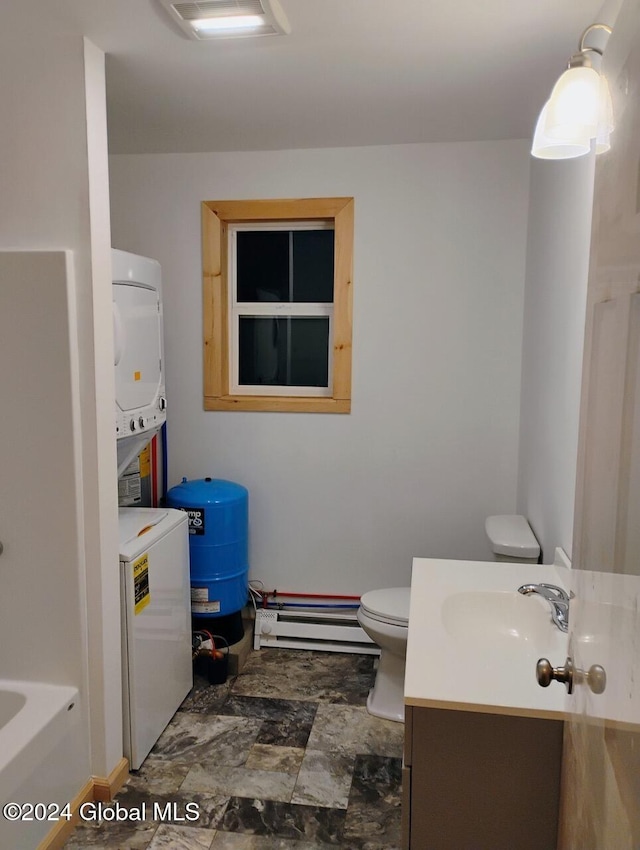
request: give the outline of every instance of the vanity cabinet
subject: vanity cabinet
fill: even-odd
[[[561,720],[405,705],[405,742],[403,776],[403,850],[556,850],[563,724]]]
[[[403,850],[556,850],[563,734],[567,694],[562,684],[542,689],[536,680],[536,664],[542,657],[561,663],[568,656],[568,636],[553,623],[548,602],[537,594],[525,595],[518,592],[520,585],[543,582],[566,588],[567,568],[561,559],[551,566],[520,563],[461,561],[417,558],[413,561],[404,694],[405,712],[405,741],[403,787]]]
[[[529,564],[483,561],[455,561],[416,557],[413,562],[404,690],[405,730],[403,805],[403,850],[556,850],[563,732],[567,694],[562,684],[542,689],[536,680],[536,664],[541,657],[562,663],[568,654],[568,635],[553,623],[548,602],[538,594],[523,595],[517,591],[520,585],[543,582],[567,588],[567,568],[559,555],[556,564]]]

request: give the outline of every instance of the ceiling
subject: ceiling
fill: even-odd
[[[107,54],[107,91],[110,152],[114,153],[185,152],[288,149],[381,144],[492,140],[530,137],[538,113],[586,26],[596,21],[603,0],[459,0],[280,0],[292,28],[289,36],[203,42],[191,41],[175,26],[157,0],[56,0],[89,38]]]

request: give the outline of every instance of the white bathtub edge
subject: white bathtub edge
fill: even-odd
[[[12,680],[0,680],[0,691],[10,691],[22,694],[26,697],[26,703],[11,720],[0,729],[0,803],[11,802],[11,795],[20,787],[45,759],[79,716],[79,693],[76,687]]]

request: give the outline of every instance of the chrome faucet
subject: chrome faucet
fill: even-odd
[[[525,584],[518,588],[518,592],[524,595],[534,594],[538,594],[548,601],[551,606],[551,616],[554,623],[562,632],[568,632],[569,620],[569,606],[570,596],[561,588],[551,584],[541,583],[539,584]]]

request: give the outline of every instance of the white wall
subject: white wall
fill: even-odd
[[[114,409],[115,389],[112,310],[111,248],[105,65],[105,54],[85,38],[84,42],[87,151],[88,166],[92,294],[92,360],[86,363],[86,401],[87,405],[84,454],[84,482],[85,500],[91,506],[85,515],[85,533],[87,592],[87,626],[86,641],[89,663],[89,687],[91,695],[91,724],[92,770],[94,775],[106,776],[122,756],[123,734],[122,725],[120,587],[114,568],[119,561],[119,534],[117,520],[116,450],[114,436]]]
[[[103,175],[91,173],[88,160],[87,102],[95,118],[104,107],[104,76],[100,74],[101,55],[97,50],[86,59],[91,71],[85,76],[85,47],[82,32],[51,3],[40,0],[26,14],[21,0],[3,0],[0,16],[0,77],[9,82],[0,89],[0,111],[3,129],[0,138],[0,250],[70,250],[70,274],[76,287],[69,332],[77,347],[76,365],[70,361],[69,381],[74,383],[76,432],[67,432],[68,453],[56,453],[56,440],[66,436],[57,432],[49,447],[50,462],[42,464],[42,454],[25,452],[21,468],[16,470],[14,440],[28,441],[52,424],[63,420],[53,386],[34,403],[28,381],[2,394],[2,407],[9,406],[23,430],[19,434],[2,432],[2,475],[0,479],[0,519],[3,534],[21,542],[23,527],[10,522],[17,503],[31,506],[35,518],[26,531],[30,548],[4,567],[18,570],[22,594],[4,598],[0,626],[1,667],[0,674],[78,685],[85,713],[90,705],[87,630],[103,629],[100,613],[109,599],[118,599],[116,476],[103,474],[108,466],[115,471],[115,444],[98,439],[99,432],[112,431],[112,405],[104,405],[109,390],[96,381],[96,374],[112,356],[108,313],[103,320],[106,330],[96,352],[94,333],[94,287],[91,248],[102,241],[109,250],[109,229],[91,228],[90,212],[100,218],[99,208],[108,209],[108,185],[106,179],[106,135],[103,142]],[[92,671],[99,669],[91,699],[100,703],[109,694],[111,715],[108,719],[97,713],[85,717],[85,738],[79,748],[80,758],[70,754],[68,762],[60,767],[66,778],[76,777],[78,790],[92,774],[105,775],[122,755],[120,724],[119,621],[111,617],[100,652],[91,656]],[[93,167],[100,159],[100,145],[95,136],[89,145],[94,155]],[[47,354],[62,369],[64,353],[56,348]],[[117,661],[106,665],[111,679],[103,677],[104,661],[101,651]],[[102,579],[107,573],[113,577],[105,598]],[[55,597],[47,591],[47,581],[55,577]],[[35,562],[23,557],[29,550],[41,554]],[[110,293],[110,274],[106,269],[107,299]],[[37,516],[46,514],[47,522],[38,523]],[[60,530],[56,537],[49,533],[51,526]],[[21,640],[26,642],[21,653],[16,650]],[[41,636],[34,642],[32,628]],[[15,356],[3,349],[3,358]],[[27,322],[23,333],[31,333]]]
[[[114,156],[110,163],[113,245],[157,258],[163,266],[168,399],[169,483],[209,475],[237,480],[250,488],[250,575],[282,590],[361,593],[371,588],[409,582],[412,555],[481,559],[490,555],[484,536],[485,515],[515,510],[523,296],[528,184],[528,145],[511,142],[213,154]],[[216,199],[333,196],[355,196],[353,399],[351,415],[203,412],[202,407],[202,341],[200,201]]]
[[[49,682],[77,686],[81,695],[76,701],[75,720],[63,739],[42,747],[42,764],[32,764],[30,774],[21,777],[3,776],[3,784],[12,799],[43,800],[64,805],[83,787],[90,773],[88,692],[83,674],[86,658],[83,611],[85,596],[83,561],[83,492],[79,482],[81,470],[80,413],[75,285],[71,251],[0,251],[0,337],[3,353],[0,362],[0,393],[4,403],[0,420],[0,533],[4,549],[0,562],[0,678]],[[4,847],[34,847],[52,826],[46,822],[10,825],[0,820],[0,843]]]
[[[541,545],[545,564],[553,562],[555,547],[561,546],[571,558],[575,493],[580,395],[593,193],[594,160],[593,156],[563,161],[544,161],[532,159],[530,195],[524,323],[518,498],[518,512],[526,515]]]

